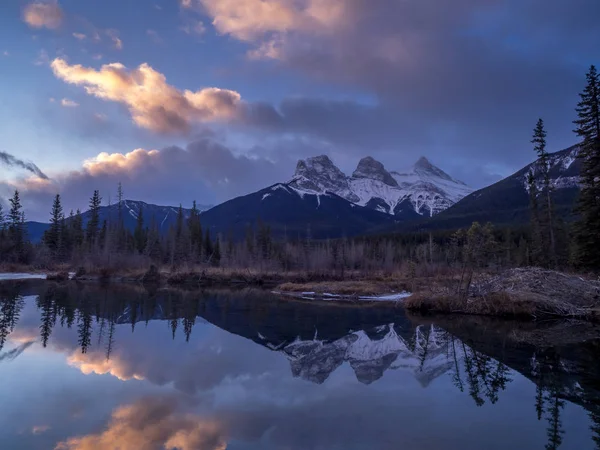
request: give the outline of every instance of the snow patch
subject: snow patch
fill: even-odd
[[[45,274],[20,273],[0,273],[0,281],[18,280],[31,279],[46,279],[47,275]]]

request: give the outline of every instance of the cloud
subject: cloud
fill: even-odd
[[[127,153],[102,153],[91,159],[85,161],[80,170],[54,174],[51,181],[32,178],[17,181],[5,188],[6,193],[16,188],[20,190],[24,207],[29,218],[36,220],[45,220],[48,207],[57,192],[61,194],[65,210],[85,208],[93,190],[98,189],[105,198],[112,193],[119,182],[123,184],[127,198],[165,205],[190,205],[194,199],[203,204],[213,204],[257,190],[291,176],[293,169],[292,160],[284,157],[274,161],[255,155],[237,155],[231,149],[211,138],[202,138],[191,143],[185,148],[174,146],[158,150],[137,149]]]
[[[48,425],[38,425],[32,427],[31,433],[35,435],[42,434],[51,429],[52,428]]]
[[[224,432],[217,422],[191,414],[183,414],[178,412],[178,404],[174,399],[166,398],[148,398],[140,400],[130,405],[120,407],[115,410],[106,429],[101,433],[71,438],[58,444],[54,450],[113,450],[117,445],[120,450],[136,450],[142,448],[163,448],[167,450],[223,450],[227,448]]]
[[[32,173],[38,177],[44,180],[48,180],[48,177],[33,163],[24,161],[6,152],[0,151],[0,164],[10,167],[16,167],[24,169]]]
[[[99,352],[87,354],[83,354],[78,348],[67,359],[67,363],[71,366],[78,368],[84,374],[88,375],[92,373],[99,375],[109,374],[122,381],[134,379],[139,380],[143,380],[145,376],[131,371],[131,365],[126,362],[121,360],[118,355],[113,355],[112,359],[107,359],[103,352]]]
[[[185,24],[179,28],[185,33],[189,35],[201,35],[205,34],[206,30],[204,23],[200,20],[192,18],[185,18]]]
[[[213,20],[213,24],[218,31],[225,34],[229,34],[243,40],[251,40],[269,33],[285,33],[299,31],[307,33],[329,31],[343,24],[348,17],[349,10],[347,6],[351,2],[336,0],[306,0],[292,3],[286,0],[199,0]]]
[[[58,58],[50,63],[55,76],[68,83],[83,86],[87,93],[101,99],[117,102],[127,106],[135,123],[140,127],[162,133],[185,133],[189,131],[192,124],[230,118],[235,115],[241,99],[240,94],[234,91],[215,88],[205,88],[194,92],[189,90],[181,91],[168,84],[165,76],[145,63],[134,69],[130,70],[120,63],[104,64],[99,71],[79,65],[69,65],[64,59]]]
[[[73,37],[81,41],[85,40],[88,37],[85,34],[81,33],[74,32],[73,34],[72,32]]]
[[[61,101],[61,105],[64,107],[78,107],[79,105],[78,103],[72,100],[65,98],[64,97]]]
[[[109,30],[105,30],[106,35],[112,40],[114,48],[118,50],[122,50],[123,48],[123,43],[119,36],[119,32],[117,30],[111,29],[107,29]]]
[[[249,44],[248,55],[251,59],[269,59],[291,71],[303,73],[340,88],[349,87],[369,96],[374,107],[366,108],[369,126],[353,121],[342,122],[341,117],[359,109],[350,103],[340,109],[342,116],[329,115],[305,131],[313,135],[342,126],[348,141],[361,142],[361,152],[412,152],[415,146],[421,147],[420,152],[449,165],[458,157],[466,161],[475,157],[477,166],[489,161],[516,169],[533,158],[528,152],[531,128],[539,115],[544,115],[549,129],[553,130],[553,151],[574,143],[571,122],[585,67],[598,56],[591,42],[600,41],[600,27],[590,18],[600,15],[600,3],[594,0],[576,0],[575,4],[556,0],[458,0],[450,2],[440,0],[408,1],[384,0],[199,0],[189,6],[201,4],[217,31]],[[365,141],[365,133],[378,139],[372,145]],[[397,131],[389,129],[392,120],[397,124]],[[344,142],[329,140],[338,146]],[[502,136],[491,141],[490,136]],[[382,137],[376,138],[379,129]]]
[[[63,12],[57,1],[50,1],[44,2],[38,1],[26,5],[23,11],[23,20],[30,26],[34,28],[39,28],[58,29],[62,24],[64,16]]]
[[[9,51],[5,51],[7,50],[3,51],[3,56],[7,57],[11,55],[10,54]]]

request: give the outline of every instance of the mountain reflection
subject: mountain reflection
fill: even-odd
[[[156,320],[169,326],[164,335],[171,339],[181,338],[189,342],[197,322],[207,322],[234,335],[246,338],[288,360],[292,376],[319,385],[324,383],[346,362],[360,383],[367,385],[377,382],[389,371],[404,371],[412,374],[421,387],[426,388],[441,377],[449,378],[458,391],[468,394],[476,407],[497,404],[517,373],[535,383],[536,393],[530,413],[546,423],[546,449],[560,448],[565,434],[562,415],[567,401],[581,406],[589,412],[593,442],[600,448],[600,369],[597,362],[600,347],[598,339],[552,346],[512,338],[498,328],[507,326],[483,319],[442,320],[407,316],[401,308],[377,304],[361,307],[280,299],[261,291],[190,291],[174,289],[147,289],[143,287],[119,285],[107,287],[77,284],[60,285],[46,282],[0,283],[0,363],[13,361],[30,348],[35,341],[25,337],[9,350],[2,349],[17,326],[26,301],[34,301],[39,315],[39,341],[44,348],[51,345],[56,327],[71,329],[77,336],[76,352],[70,354],[67,361],[84,373],[111,374],[120,380],[147,379],[160,385],[172,381],[186,393],[195,393],[201,381],[148,374],[148,361],[138,367],[131,365],[131,347],[121,347],[115,331],[129,325],[131,332]],[[153,448],[159,442],[167,448],[227,448],[221,425],[209,419],[180,414],[170,399],[145,399],[114,411],[107,429],[103,433],[65,440],[56,448],[109,448],[116,434],[128,435],[141,448]],[[146,429],[129,430],[133,418],[154,409],[152,430],[162,430],[157,434]],[[177,355],[171,355],[168,367],[177,366]],[[201,366],[201,362],[179,361],[191,367]],[[514,324],[521,333],[536,332]],[[206,368],[211,362],[208,354],[202,362]]]

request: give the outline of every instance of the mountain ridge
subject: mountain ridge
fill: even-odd
[[[351,176],[347,176],[325,155],[299,160],[294,178],[287,183],[292,188],[317,194],[332,192],[353,203],[386,213],[401,219],[410,208],[419,215],[432,216],[448,208],[473,191],[465,183],[455,179],[434,165],[427,158],[422,157],[407,171],[388,171],[383,164],[370,156],[362,158]]]

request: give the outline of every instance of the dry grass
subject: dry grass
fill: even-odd
[[[600,306],[600,282],[570,274],[536,268],[508,269],[501,273],[493,275],[482,274],[477,277],[467,295],[456,295],[456,289],[446,288],[442,286],[437,289],[428,289],[418,292],[404,302],[407,309],[425,312],[455,313],[519,317],[554,316],[593,319],[597,317]]]
[[[366,296],[388,294],[392,292],[404,291],[408,289],[405,282],[386,282],[371,280],[360,280],[356,281],[343,281],[313,282],[299,283],[289,282],[278,285],[277,290],[283,292],[313,292],[317,294],[331,293],[346,296]]]

